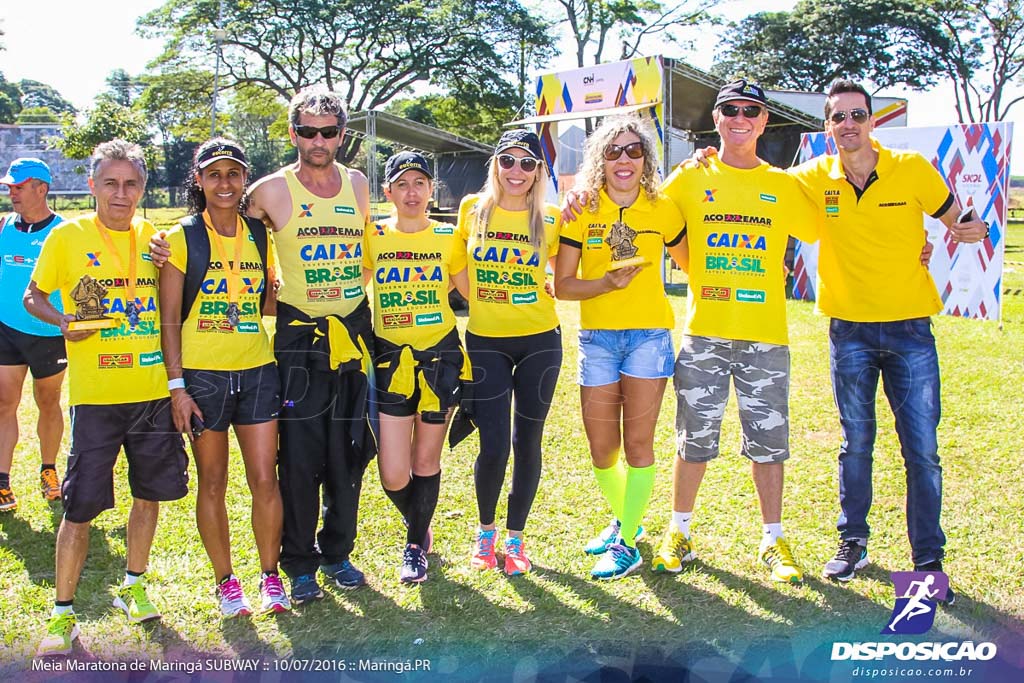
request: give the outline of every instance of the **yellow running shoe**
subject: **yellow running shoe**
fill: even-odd
[[[760,554],[760,560],[771,569],[771,579],[777,582],[797,584],[803,582],[803,573],[793,558],[792,552],[785,538],[778,538],[775,543],[764,547]]]
[[[77,625],[75,613],[70,611],[59,615],[55,614],[50,617],[47,623],[47,633],[40,643],[36,653],[36,657],[61,656],[71,654],[73,647],[73,641],[79,637],[79,629]]]
[[[670,526],[666,531],[658,551],[652,560],[652,571],[660,573],[665,572],[677,573],[681,571],[683,563],[692,562],[696,558],[692,539],[687,537],[674,526]]]
[[[55,469],[48,468],[41,471],[40,476],[40,486],[41,492],[45,500],[49,502],[61,500],[61,485]]]

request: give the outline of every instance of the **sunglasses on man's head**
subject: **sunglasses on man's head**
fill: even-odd
[[[720,113],[727,117],[736,117],[741,111],[745,118],[753,119],[759,117],[763,111],[762,107],[758,105],[747,105],[741,106],[733,104],[724,104],[719,106]]]
[[[866,109],[860,108],[856,108],[848,111],[835,111],[829,117],[833,124],[840,124],[845,121],[848,115],[856,124],[863,124],[869,118],[870,114]]]
[[[320,127],[300,125],[294,127],[295,134],[305,139],[314,139],[318,133],[325,139],[332,139],[338,136],[343,127],[335,125]]]
[[[623,146],[611,144],[606,147],[603,155],[606,160],[610,161],[614,161],[619,159],[624,151],[629,159],[638,159],[643,158],[645,154],[642,142],[637,141]]]
[[[523,172],[530,173],[534,171],[538,166],[538,160],[532,157],[518,157],[508,154],[501,154],[497,156],[497,160],[500,167],[506,170],[510,170],[518,163]]]

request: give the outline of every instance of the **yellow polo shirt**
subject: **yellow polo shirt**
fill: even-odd
[[[818,266],[818,293],[816,310],[825,315],[855,322],[885,322],[930,316],[942,310],[941,298],[927,267],[920,263],[920,254],[926,240],[923,213],[937,218],[945,213],[955,200],[940,173],[919,152],[884,148],[873,138],[871,144],[878,154],[878,162],[872,178],[860,197],[846,177],[838,156],[831,155],[815,158],[790,170],[815,204],[822,220]]]
[[[632,244],[638,248],[637,256],[649,262],[632,280],[627,287],[581,301],[581,329],[671,329],[674,325],[674,316],[664,291],[660,265],[664,257],[664,245],[676,245],[682,237],[683,218],[673,202],[661,194],[652,203],[642,191],[631,207],[620,207],[612,201],[602,188],[597,213],[591,213],[588,208],[575,221],[563,224],[560,239],[561,243],[581,250],[580,274],[582,279],[598,279],[603,277],[612,261],[610,247],[606,240],[614,224],[620,221],[637,233]]]

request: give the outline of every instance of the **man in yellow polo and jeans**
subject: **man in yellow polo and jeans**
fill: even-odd
[[[879,377],[893,412],[907,474],[907,522],[913,562],[916,571],[942,571],[945,539],[940,523],[942,480],[936,433],[941,411],[939,365],[929,317],[943,308],[933,279],[918,257],[926,240],[923,213],[938,219],[949,229],[955,242],[977,242],[987,236],[987,226],[977,218],[958,224],[959,207],[941,175],[919,152],[886,149],[870,136],[875,124],[868,92],[854,81],[838,80],[831,86],[825,106],[825,130],[835,141],[839,153],[814,159],[791,170],[815,203],[821,221],[817,310],[830,317],[830,370],[843,435],[839,453],[840,539],[837,553],[824,567],[823,576],[845,582],[867,563],[868,515],[872,500],[872,454],[876,430],[875,401]],[[955,596],[950,588],[944,601],[951,605]]]
[[[71,414],[71,449],[62,493],[65,513],[56,538],[56,602],[37,652],[38,656],[69,655],[79,632],[72,603],[88,549],[90,524],[101,512],[114,507],[114,467],[123,445],[128,462],[128,479],[134,501],[127,524],[127,573],[112,602],[134,623],[160,618],[160,613],[149,600],[143,580],[159,514],[159,502],[180,499],[187,494],[187,463],[181,436],[174,427],[160,342],[155,270],[146,249],[155,227],[134,215],[146,183],[146,166],[140,146],[117,140],[100,144],[92,154],[89,186],[96,199],[96,211],[56,227],[46,239],[24,298],[25,307],[35,316],[59,328],[67,342]],[[101,304],[113,325],[102,329],[74,329],[75,314],[83,290]],[[51,305],[48,295],[60,289],[64,314]]]

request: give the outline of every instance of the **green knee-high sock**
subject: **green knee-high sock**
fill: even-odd
[[[624,503],[627,485],[627,475],[620,458],[612,467],[602,469],[594,466],[593,471],[602,492],[616,517],[621,520],[623,513]]]
[[[655,465],[645,467],[638,467],[627,466],[627,473],[625,485],[625,498],[622,512],[619,518],[621,523],[621,533],[624,544],[635,548],[635,537],[653,490],[656,471]]]

